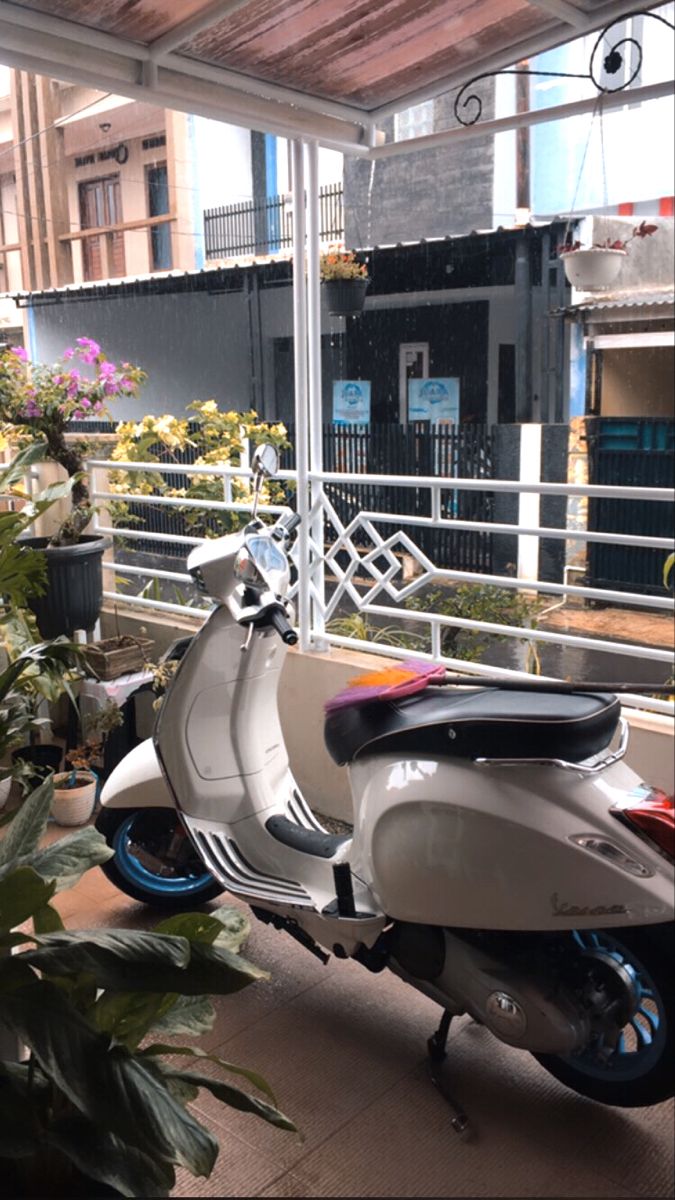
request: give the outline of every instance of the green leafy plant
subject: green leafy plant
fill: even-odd
[[[101,705],[93,712],[84,716],[81,721],[81,741],[66,754],[66,761],[71,768],[67,780],[58,784],[60,788],[73,788],[77,786],[78,772],[91,771],[92,766],[102,758],[106,740],[110,733],[124,724],[124,718],[121,708],[110,698],[106,703]]]
[[[29,363],[26,351],[19,347],[10,348],[0,355],[0,405],[4,421],[15,427],[22,437],[40,441],[48,458],[62,466],[72,482],[70,514],[49,543],[56,546],[75,544],[94,514],[83,464],[88,446],[70,441],[66,437],[69,421],[90,417],[107,418],[109,402],[120,396],[135,396],[146,374],[128,362],[118,365],[108,360],[98,344],[92,338],[77,338],[73,347],[67,347],[57,362],[52,365]]]
[[[21,710],[31,745],[38,741],[40,732],[51,724],[50,718],[41,715],[45,703],[54,704],[65,694],[75,703],[73,684],[80,676],[79,663],[82,657],[82,649],[64,637],[46,643],[40,640],[33,614],[18,608],[0,622],[0,645],[7,658],[7,668],[0,678],[0,721],[4,704],[10,704],[17,720]]]
[[[31,497],[24,487],[25,476],[33,465],[45,459],[45,443],[35,442],[22,448],[8,465],[0,469],[0,502],[22,505],[17,509],[0,508],[0,622],[6,612],[26,606],[28,596],[44,593],[46,582],[46,560],[43,554],[21,544],[17,540],[55,503],[69,494],[74,483],[71,479],[48,487],[36,498]]]
[[[267,976],[238,953],[248,931],[245,916],[234,908],[171,917],[149,932],[109,929],[67,932],[52,901],[54,894],[74,885],[86,870],[112,856],[104,838],[89,826],[40,849],[52,795],[51,781],[46,782],[23,804],[0,845],[0,947],[15,952],[0,958],[0,1025],[27,1047],[28,1061],[0,1061],[0,1168],[13,1196],[73,1196],[83,1177],[111,1187],[126,1196],[168,1196],[175,1183],[175,1166],[184,1166],[195,1175],[209,1177],[218,1155],[218,1143],[189,1108],[202,1087],[223,1103],[289,1131],[296,1127],[278,1109],[270,1087],[261,1076],[183,1041],[210,1029],[216,1016],[207,994],[227,995]],[[260,1095],[234,1085],[232,1075],[247,1081]]]
[[[539,607],[538,603],[512,590],[485,584],[462,584],[452,590],[436,588],[407,600],[404,605],[411,611],[435,613],[461,619],[468,619],[491,624],[530,627],[535,620]],[[491,638],[500,638],[498,633],[472,628],[468,629],[456,626],[442,626],[441,631],[441,652],[446,657],[469,661],[480,661],[488,646]]]
[[[675,553],[671,553],[666,560],[663,567],[663,585],[665,589],[669,586],[669,579],[675,565]]]
[[[426,639],[424,634],[406,631],[395,625],[377,626],[364,614],[355,612],[348,615],[331,619],[327,625],[327,632],[357,640],[364,640],[406,649],[424,651],[426,644]]]

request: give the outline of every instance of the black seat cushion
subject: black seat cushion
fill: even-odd
[[[617,727],[621,705],[614,695],[587,693],[561,693],[527,690],[474,689],[430,691],[396,702],[376,702],[340,709],[326,717],[325,740],[330,754],[338,764],[349,763],[363,752],[469,758],[557,758],[580,762],[602,751],[609,743]]]

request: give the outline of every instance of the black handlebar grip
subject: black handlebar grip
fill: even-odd
[[[290,645],[295,645],[298,640],[298,636],[282,611],[278,609],[273,609],[270,614],[270,623],[279,634],[285,644]]]
[[[285,522],[284,522],[286,530],[290,533],[292,533],[302,521],[301,516],[297,513],[293,513],[291,517]]]

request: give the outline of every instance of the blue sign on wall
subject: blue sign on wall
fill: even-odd
[[[371,386],[370,381],[362,381],[338,380],[333,382],[333,424],[368,424],[370,420]]]
[[[428,420],[433,424],[440,422],[459,422],[459,378],[434,378],[432,379],[412,379],[408,381],[408,420],[411,422]]]

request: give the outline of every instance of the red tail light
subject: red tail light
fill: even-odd
[[[617,814],[642,833],[645,837],[659,848],[671,861],[675,861],[675,817],[674,796],[668,796],[656,788],[644,793],[644,797],[634,804],[629,797],[626,807],[622,807]]]

